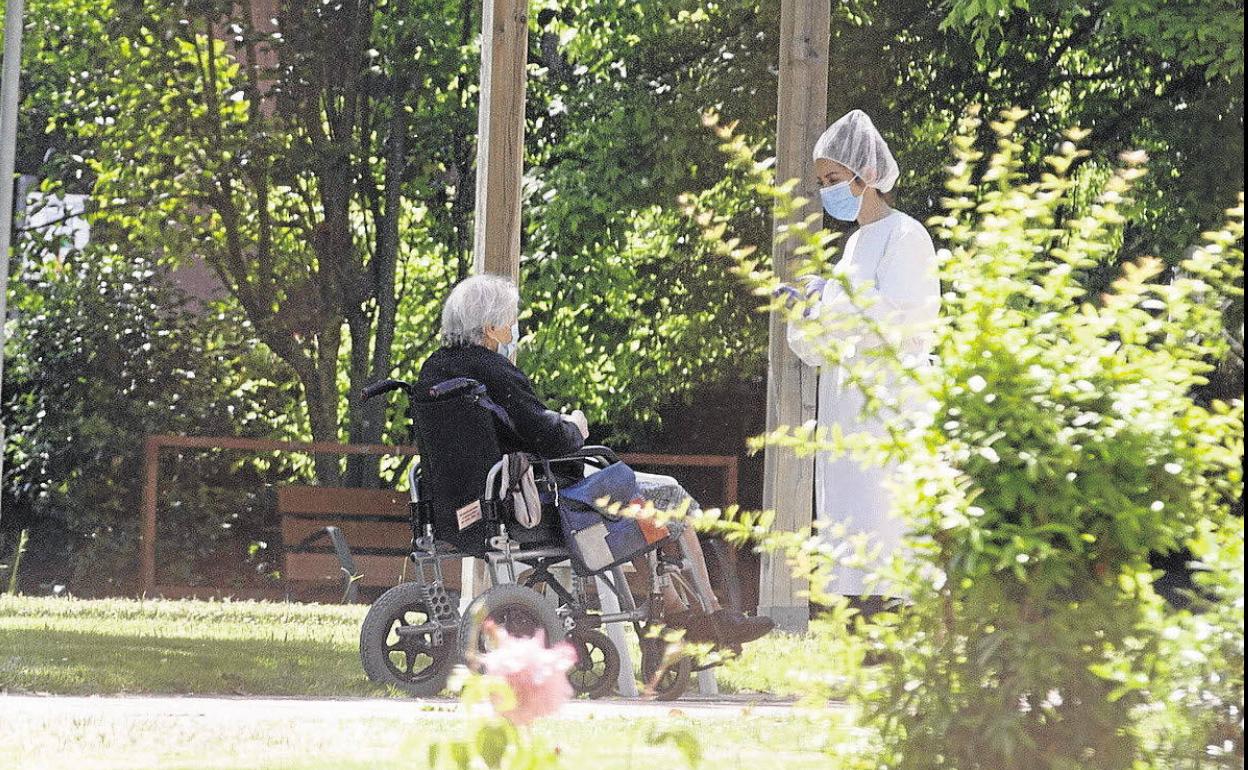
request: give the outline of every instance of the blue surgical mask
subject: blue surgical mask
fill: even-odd
[[[514,323],[511,327],[511,342],[499,343],[498,352],[510,361],[515,362],[520,334],[518,323]]]
[[[822,188],[820,193],[824,209],[832,217],[842,221],[851,222],[856,220],[861,210],[863,199],[861,195],[855,195],[852,191],[850,180]]]

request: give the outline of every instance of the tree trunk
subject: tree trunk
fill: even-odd
[[[369,366],[369,351],[372,326],[369,316],[362,311],[348,315],[348,326],[351,337],[351,358],[348,371],[349,389],[347,396],[349,442],[353,443],[380,444],[384,425],[385,403],[384,396],[363,404],[357,396],[365,386],[379,378],[373,377]],[[377,488],[379,484],[380,457],[352,455],[348,457],[344,485],[350,487]]]
[[[384,211],[379,218],[372,262],[369,272],[376,311],[372,320],[364,311],[347,313],[352,337],[350,376],[352,396],[369,383],[389,376],[392,367],[393,347],[397,314],[396,273],[399,244],[399,230],[402,208],[402,181],[406,168],[406,123],[402,100],[407,84],[396,80],[390,86],[390,115],[386,148],[384,190]],[[349,398],[351,441],[363,443],[380,443],[385,427],[385,403],[379,400],[362,405]],[[348,459],[347,481],[348,485],[374,488],[380,484],[380,458],[372,456],[354,456]]]
[[[335,338],[341,334],[335,331],[328,335],[331,339],[321,336],[318,348],[318,358],[315,362],[305,361],[296,367],[303,390],[313,442],[338,442],[338,397],[335,366],[324,366],[321,356],[330,352],[335,359],[339,343]],[[325,486],[341,486],[343,482],[341,466],[341,457],[335,454],[317,454],[312,457],[318,484]]]

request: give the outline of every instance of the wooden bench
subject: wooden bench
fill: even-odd
[[[277,502],[284,548],[284,578],[290,582],[308,584],[313,588],[343,592],[344,578],[343,543],[337,552],[328,527],[338,528],[349,547],[347,557],[355,572],[354,587],[389,588],[413,576],[413,565],[406,560],[412,548],[408,493],[391,490],[355,489],[312,486],[279,487]],[[459,559],[447,559],[443,564],[446,586],[450,591],[459,589]]]

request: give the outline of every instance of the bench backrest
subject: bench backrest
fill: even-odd
[[[411,536],[408,495],[398,491],[305,486],[289,486],[278,489],[278,508],[285,551],[285,579],[340,585],[344,576],[325,530],[326,525],[339,527],[345,535],[363,585],[377,586],[397,584],[404,573],[405,561],[410,550]]]

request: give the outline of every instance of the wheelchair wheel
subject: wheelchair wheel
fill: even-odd
[[[403,583],[388,590],[372,605],[362,625],[360,640],[360,657],[365,672],[371,681],[391,686],[417,697],[435,696],[444,689],[451,670],[455,663],[457,650],[454,639],[444,634],[440,644],[434,644],[433,626],[435,621],[425,593],[417,583]]]
[[[532,637],[541,632],[549,646],[564,639],[564,625],[556,612],[539,593],[530,588],[512,583],[493,586],[472,601],[461,621],[459,637],[459,653],[472,669],[476,670],[475,659],[479,654],[490,651],[494,646],[484,628],[485,621],[489,620],[512,637]]]
[[[667,644],[664,640],[643,638],[641,642],[641,673],[643,684],[646,688],[651,688],[656,700],[665,701],[676,700],[684,694],[690,682],[693,662],[691,658],[683,655],[669,665],[659,673],[661,668],[665,663]]]
[[[568,640],[577,652],[577,664],[568,672],[568,677],[575,693],[596,699],[612,694],[618,682],[621,665],[620,654],[611,640],[602,632],[592,629],[580,629],[572,631]]]

